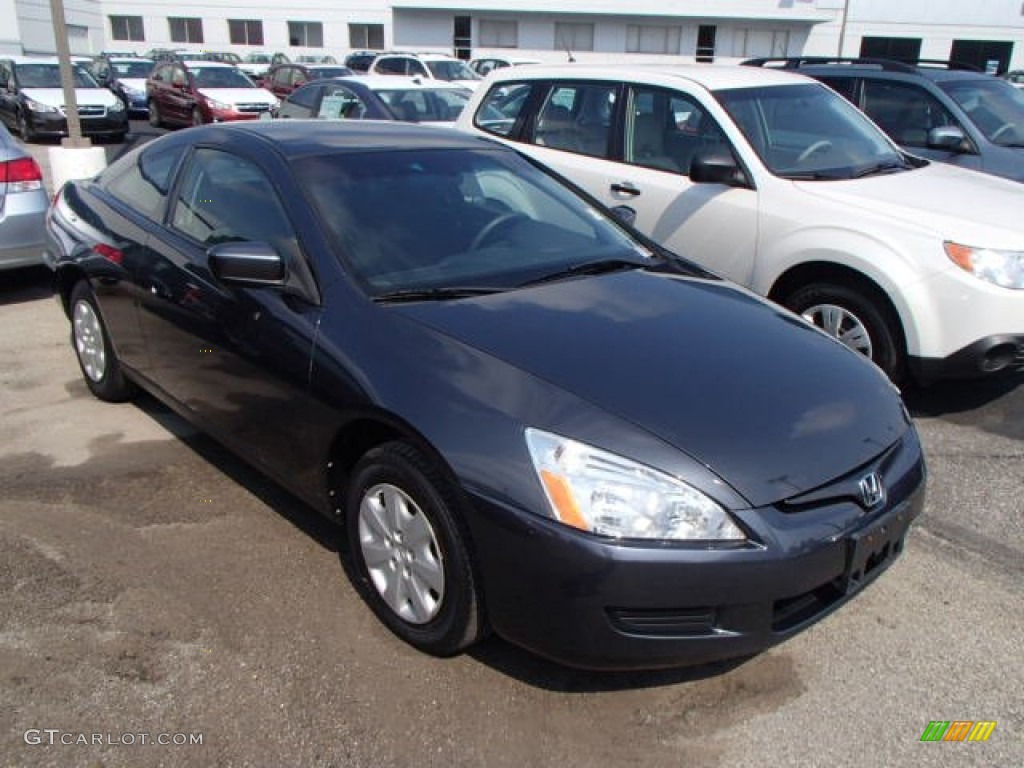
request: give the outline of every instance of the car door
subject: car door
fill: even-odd
[[[714,116],[697,97],[684,91],[641,85],[590,82],[554,84],[541,103],[531,130],[526,130],[531,154],[567,177],[607,206],[628,208],[635,216],[634,226],[670,249],[732,279],[746,283],[751,276],[757,248],[758,195],[754,189],[690,182],[690,161],[699,149],[733,152],[730,144]]]
[[[258,242],[269,244],[284,258],[289,275],[307,275],[306,286],[315,284],[278,188],[257,161],[225,149],[198,148],[191,153],[176,185],[165,226],[150,241],[155,260],[149,276],[160,274],[160,284],[154,283],[140,314],[153,359],[152,379],[194,419],[214,435],[288,484],[315,464],[301,424],[315,424],[321,416],[308,391],[310,362],[321,311],[315,296],[275,287],[243,288],[224,285],[211,272],[208,251],[219,243]]]

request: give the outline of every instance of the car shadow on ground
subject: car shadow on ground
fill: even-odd
[[[934,417],[975,411],[1013,394],[1024,382],[1024,373],[1017,372],[980,379],[939,381],[926,387],[912,386],[905,389],[903,393],[904,401],[913,417]]]
[[[0,290],[0,305],[13,305],[43,299],[53,295],[52,273],[46,266],[39,266],[11,270],[3,272],[3,281]]]

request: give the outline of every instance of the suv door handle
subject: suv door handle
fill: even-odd
[[[621,182],[619,183],[613,183],[610,187],[611,191],[626,194],[633,196],[641,195],[641,190],[633,184],[629,182]]]

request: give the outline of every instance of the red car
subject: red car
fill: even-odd
[[[165,61],[156,67],[146,81],[147,102],[150,124],[156,127],[167,125],[198,125],[206,123],[253,119],[277,107],[279,101],[272,93],[258,86],[235,66],[227,63],[207,61]]]
[[[348,76],[354,74],[352,70],[341,65],[287,63],[271,67],[261,82],[262,86],[280,98],[287,97],[295,90],[308,82],[328,78]]]

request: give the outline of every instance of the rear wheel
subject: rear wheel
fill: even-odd
[[[97,398],[110,402],[122,402],[131,398],[136,392],[136,386],[124,376],[104,325],[92,292],[87,282],[81,280],[73,289],[70,302],[70,310],[72,323],[71,340],[85,383]]]
[[[818,282],[802,287],[790,294],[783,302],[785,306],[852,349],[866,356],[882,369],[894,383],[900,383],[906,373],[906,352],[899,323],[892,310],[870,291],[840,283]]]
[[[156,102],[151,100],[148,104],[148,116],[149,124],[153,127],[158,128],[162,126],[162,119]]]
[[[465,533],[459,516],[457,496],[438,470],[419,450],[404,442],[391,442],[370,450],[353,469],[347,497],[346,518],[349,566],[354,583],[379,619],[400,638],[423,651],[440,656],[455,655],[479,639],[484,630],[480,594]]]
[[[202,114],[198,107],[195,107],[192,112],[192,126],[200,126],[204,124],[204,122]]]

